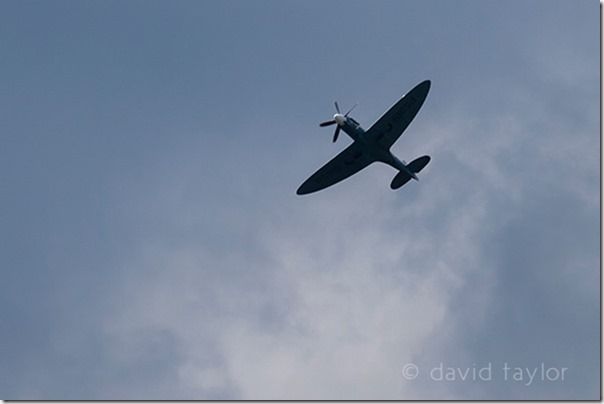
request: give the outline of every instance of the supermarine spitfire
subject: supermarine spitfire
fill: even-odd
[[[352,138],[354,142],[305,181],[297,190],[298,195],[308,194],[324,189],[349,177],[366,167],[375,162],[381,162],[390,165],[398,171],[390,185],[391,189],[399,189],[411,179],[418,180],[417,175],[430,161],[430,156],[419,157],[408,164],[400,160],[389,151],[391,147],[401,135],[419,111],[430,89],[430,81],[426,80],[419,84],[406,94],[397,102],[366,131],[349,115],[354,106],[343,115],[340,111],[339,104],[335,102],[336,113],[331,120],[320,123],[321,127],[336,125],[333,142],[337,140],[339,134],[342,130]]]

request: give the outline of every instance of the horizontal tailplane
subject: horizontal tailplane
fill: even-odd
[[[418,173],[428,164],[430,160],[430,156],[423,156],[414,160],[405,167],[412,173]],[[413,177],[406,172],[400,171],[393,179],[390,185],[391,189],[395,190],[405,185]]]

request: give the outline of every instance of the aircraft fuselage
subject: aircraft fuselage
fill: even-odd
[[[347,116],[340,126],[340,128],[356,142],[358,142],[364,145],[366,151],[376,160],[382,162],[391,166],[399,171],[409,172],[406,168],[405,164],[389,151],[390,150],[383,147],[372,138],[367,136],[366,132],[357,122]],[[408,172],[414,178],[417,179],[414,173]]]

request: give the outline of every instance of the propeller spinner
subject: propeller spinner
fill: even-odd
[[[334,115],[332,120],[326,121],[319,124],[320,127],[325,127],[337,124],[332,141],[336,142],[340,132],[341,128],[346,121],[346,118],[351,111],[358,105],[356,104],[351,108],[342,116],[337,100],[334,103],[337,113]]]

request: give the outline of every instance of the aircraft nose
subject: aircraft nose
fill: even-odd
[[[337,124],[341,126],[344,122],[345,121],[345,117],[341,114],[335,114],[334,117],[333,117]]]

